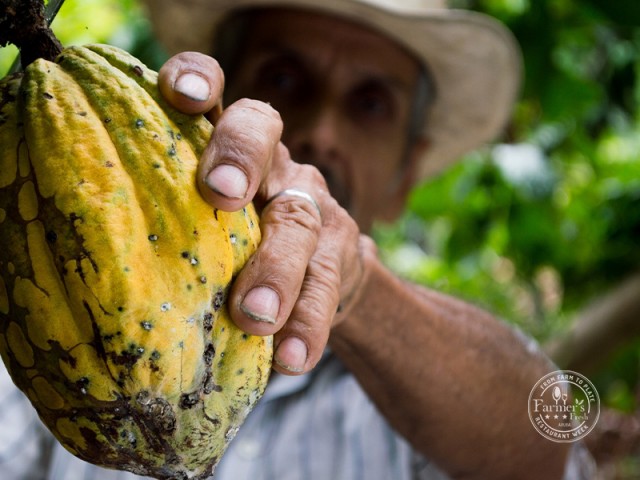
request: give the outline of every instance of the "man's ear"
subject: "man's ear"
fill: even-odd
[[[419,171],[420,163],[427,151],[430,145],[429,141],[425,137],[421,136],[414,141],[412,146],[408,152],[407,157],[403,163],[399,172],[397,179],[392,186],[388,196],[389,200],[382,213],[379,217],[382,221],[389,222],[396,220],[402,212],[405,206],[407,198],[411,190],[419,180]]]

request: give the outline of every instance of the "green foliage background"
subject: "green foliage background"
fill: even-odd
[[[640,268],[640,9],[636,0],[461,0],[451,3],[495,15],[509,26],[523,47],[525,82],[513,119],[502,141],[512,148],[490,147],[473,153],[439,177],[414,189],[405,215],[397,225],[381,227],[377,234],[388,264],[410,278],[479,303],[520,326],[543,342],[562,332],[577,315],[600,296]],[[603,358],[594,378],[605,404],[626,411],[636,410],[640,367],[640,339],[634,338],[611,358]],[[500,158],[505,149],[509,155],[509,163]]]
[[[525,83],[512,122],[501,142],[511,147],[487,148],[474,152],[437,178],[414,189],[405,214],[397,224],[377,226],[376,235],[384,260],[401,275],[476,302],[526,330],[543,342],[567,328],[570,321],[597,297],[640,268],[640,80],[640,9],[634,0],[452,0],[453,5],[486,12],[506,22],[521,43],[524,55]],[[64,45],[103,41],[125,48],[156,69],[166,57],[154,40],[147,20],[137,0],[67,0],[53,26]],[[635,392],[640,374],[640,340],[633,340],[612,359],[605,359],[595,381],[605,403],[624,410],[637,409]],[[16,54],[15,49],[0,49],[0,76],[8,70]],[[510,161],[502,161],[505,151]]]

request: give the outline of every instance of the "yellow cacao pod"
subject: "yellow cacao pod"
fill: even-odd
[[[259,243],[258,220],[252,207],[233,213],[218,211],[203,201],[196,188],[196,166],[213,128],[203,117],[190,117],[171,110],[157,92],[157,76],[129,54],[105,45],[66,48],[55,61],[36,60],[23,73],[0,81],[0,353],[16,385],[26,394],[45,424],[70,452],[91,463],[163,479],[207,478],[237,430],[263,392],[271,367],[272,338],[246,335],[231,323],[225,302],[232,279]]]

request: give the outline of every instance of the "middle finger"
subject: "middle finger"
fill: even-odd
[[[232,315],[237,324],[248,333],[264,335],[271,334],[281,329],[291,312],[299,295],[310,260],[317,248],[322,222],[320,212],[313,201],[296,194],[295,190],[291,194],[273,195],[262,209],[261,220],[262,240],[260,246],[235,280],[232,295],[239,300],[230,308],[235,309]],[[290,162],[290,168],[296,181],[295,186],[300,192],[311,191],[318,193],[321,199],[316,201],[323,202],[326,191],[317,186],[318,177],[314,168],[307,165],[300,165]],[[272,180],[267,190],[275,190],[286,191],[283,185],[292,184],[282,178],[280,181]]]

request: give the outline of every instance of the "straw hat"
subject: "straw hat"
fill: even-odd
[[[285,7],[312,10],[338,15],[380,31],[407,48],[426,64],[434,80],[437,97],[430,107],[425,132],[431,143],[418,171],[422,177],[436,173],[459,158],[463,154],[493,139],[500,134],[508,119],[519,90],[521,71],[520,50],[511,33],[498,21],[478,12],[448,9],[444,0],[146,0],[150,15],[159,39],[171,53],[186,51],[211,52],[216,30],[228,14],[250,7]]]

